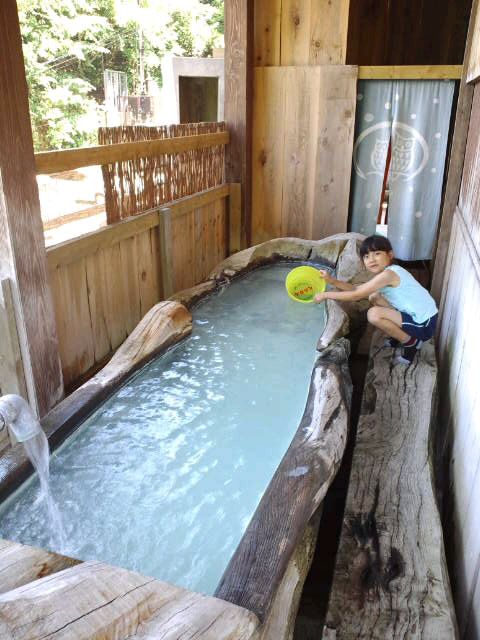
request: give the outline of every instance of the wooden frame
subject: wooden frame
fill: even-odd
[[[462,77],[462,65],[395,65],[391,66],[358,66],[358,80],[379,79],[395,79],[399,80],[404,79],[432,80],[439,79],[450,79],[457,80]]]
[[[230,140],[229,132],[223,132],[145,141],[113,144],[58,151],[44,152],[35,154],[36,174],[48,174],[71,170],[86,166],[103,165],[115,162],[143,157],[148,157],[159,154],[174,154],[210,146],[227,145]]]

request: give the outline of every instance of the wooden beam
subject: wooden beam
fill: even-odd
[[[87,166],[100,165],[143,157],[148,157],[163,154],[174,154],[206,147],[228,144],[230,139],[228,131],[222,132],[145,141],[121,143],[88,147],[76,149],[38,153],[35,156],[36,170],[37,174],[48,174],[65,171]]]
[[[168,204],[168,207],[171,211],[173,217],[178,217],[195,209],[203,207],[222,198],[226,198],[230,193],[230,185],[224,184],[184,198],[178,200]]]
[[[406,79],[432,80],[437,79],[452,79],[454,80],[462,78],[462,65],[394,65],[392,66],[359,66],[359,72],[358,76],[359,80],[380,79],[395,79],[399,80]]]
[[[226,150],[226,181],[232,183],[240,183],[242,192],[242,242],[244,246],[250,242],[251,228],[251,156],[252,134],[253,52],[253,20],[254,4],[253,0],[225,0],[225,120],[231,135],[231,143]]]
[[[46,258],[34,157],[27,89],[17,8],[15,0],[4,0],[0,14],[0,94],[2,98],[2,107],[0,111],[0,277],[11,279],[16,320],[28,393],[29,402],[41,417],[63,396],[63,384],[60,366],[54,311],[48,283]]]

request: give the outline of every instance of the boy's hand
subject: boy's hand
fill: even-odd
[[[321,293],[317,293],[314,297],[314,302],[316,303],[320,303],[326,300],[327,300],[327,296],[325,292]]]
[[[332,284],[334,280],[327,270],[319,269],[319,273],[324,280],[329,284]]]

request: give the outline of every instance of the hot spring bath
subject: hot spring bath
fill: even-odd
[[[193,311],[193,335],[143,368],[99,408],[51,457],[51,486],[64,520],[67,547],[58,548],[54,532],[48,530],[43,503],[36,501],[37,480],[33,477],[5,502],[0,513],[0,536],[30,545],[43,547],[83,560],[94,559],[131,569],[196,591],[213,593],[259,502],[297,430],[306,402],[317,342],[325,323],[324,306],[297,304],[287,297],[283,281],[293,265],[276,265],[256,270],[198,304]],[[294,475],[306,473],[301,465],[291,470]]]

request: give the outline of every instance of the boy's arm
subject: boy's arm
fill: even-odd
[[[399,281],[398,275],[392,270],[387,269],[376,276],[369,281],[356,287],[352,290],[346,291],[329,291],[317,294],[314,299],[318,303],[328,299],[343,301],[358,301],[365,298],[368,298],[371,294],[376,292],[383,287],[390,285],[397,285]]]

